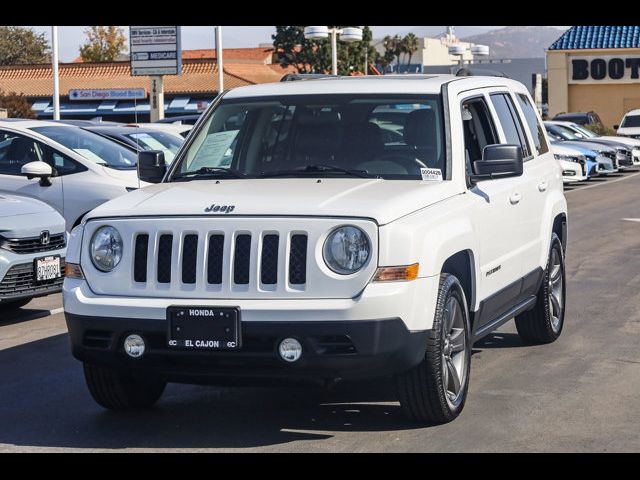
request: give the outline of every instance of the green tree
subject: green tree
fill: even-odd
[[[80,47],[80,56],[84,62],[111,62],[116,60],[119,56],[127,51],[126,40],[123,29],[115,26],[92,26],[83,31],[87,37],[87,42]]]
[[[49,46],[44,33],[40,34],[35,33],[32,29],[18,26],[0,26],[0,65],[31,64],[44,63],[49,60]]]
[[[7,109],[8,118],[28,118],[33,119],[37,117],[31,108],[32,106],[24,96],[23,94],[18,94],[14,92],[6,93],[0,88],[0,108]]]
[[[415,34],[409,32],[403,39],[403,45],[405,53],[408,55],[407,65],[410,65],[412,56],[418,51],[419,47],[419,41]]]
[[[331,44],[330,39],[322,40],[307,40],[304,36],[304,26],[276,26],[276,32],[272,37],[275,53],[275,61],[285,67],[292,66],[300,73],[331,73]],[[360,72],[364,71],[365,52],[368,53],[368,63],[376,63],[379,55],[371,43],[373,33],[366,25],[363,30],[363,38],[362,42],[347,43],[338,41],[338,73],[343,76],[353,72]]]

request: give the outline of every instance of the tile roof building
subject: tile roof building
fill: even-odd
[[[86,63],[77,58],[74,62],[59,64],[59,71],[62,118],[89,118],[102,115],[105,119],[130,121],[137,111],[139,121],[146,121],[149,111],[148,100],[128,101],[77,102],[68,99],[69,91],[73,89],[121,89],[144,88],[148,96],[150,83],[148,76],[131,76],[130,61],[120,61],[104,63]],[[165,113],[169,115],[195,113],[216,97],[218,90],[218,69],[215,50],[183,50],[183,75],[164,77]],[[293,69],[285,69],[271,62],[273,50],[268,48],[224,49],[224,88],[228,89],[260,83],[277,82]],[[53,92],[52,69],[50,64],[0,66],[0,89],[9,92],[23,93],[31,102],[39,118],[52,118],[52,96]]]
[[[548,91],[549,95],[549,117],[562,112],[579,112],[596,111],[607,128],[619,123],[624,114],[631,109],[640,108],[640,26],[574,26],[562,34],[547,50]]]

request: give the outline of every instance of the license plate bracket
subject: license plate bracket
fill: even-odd
[[[169,306],[167,310],[167,321],[168,327],[167,344],[169,348],[176,349],[210,351],[223,350],[236,350],[241,348],[240,315],[239,307],[183,306]]]

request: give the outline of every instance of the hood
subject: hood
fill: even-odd
[[[63,217],[50,206],[38,200],[31,198],[0,193],[0,235],[9,238],[24,238],[37,236],[44,230],[49,230],[52,234],[57,233],[65,232],[65,223]]]
[[[33,198],[21,196],[12,195],[4,193],[0,193],[0,218],[15,216],[35,214],[46,213],[51,213],[55,210],[45,203]]]
[[[138,187],[138,182],[137,169],[123,170],[119,170],[102,166],[100,168],[104,174],[115,180],[120,181],[124,186],[129,187]],[[145,182],[141,182],[141,186],[145,186],[150,184]]]
[[[214,216],[227,215],[284,216],[335,216],[373,218],[380,224],[384,224],[460,193],[455,182],[404,180],[324,178],[288,178],[284,179],[267,179],[199,180],[157,184],[133,192],[105,203],[92,211],[86,218],[117,216],[209,215]]]
[[[606,139],[601,137],[596,137],[598,138],[580,140],[590,144],[592,143],[606,145],[614,148],[625,149],[630,148],[625,144],[619,141]]]
[[[583,153],[592,155],[602,151],[607,151],[615,153],[615,148],[610,145],[605,144],[601,143],[592,142],[576,141],[561,141],[561,145],[568,147],[575,148]]]
[[[551,149],[554,154],[561,155],[581,155],[585,153],[582,150],[575,147],[570,146],[552,142]]]
[[[640,148],[640,140],[634,138],[619,136],[602,136],[593,139],[597,140],[600,139],[618,142],[633,148]]]

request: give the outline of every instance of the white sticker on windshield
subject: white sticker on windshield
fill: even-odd
[[[433,168],[421,168],[421,175],[423,181],[443,181],[442,173],[441,169]]]

